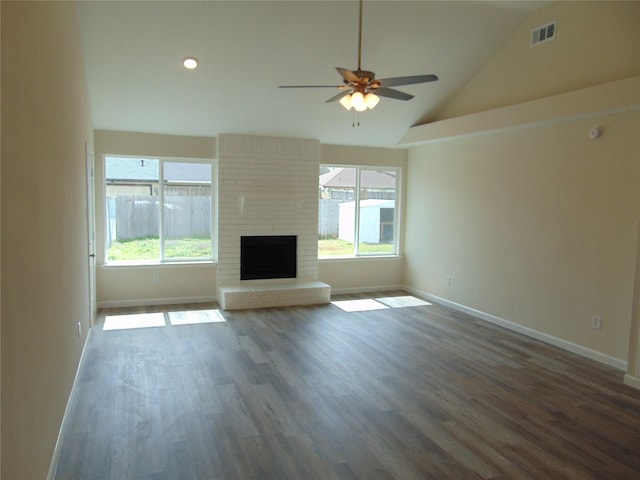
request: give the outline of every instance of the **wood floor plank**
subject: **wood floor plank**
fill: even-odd
[[[595,480],[599,479],[638,480],[640,476],[640,393],[622,383],[622,372],[436,304],[348,313],[333,305],[222,312],[226,322],[171,325],[168,312],[180,312],[180,321],[189,320],[189,310],[215,309],[215,304],[101,310],[96,327],[91,331],[61,436],[61,449],[55,479],[62,480],[359,479]],[[102,331],[101,325],[106,315],[164,312],[166,327]],[[404,291],[374,293],[371,297],[405,296]],[[342,300],[366,298],[363,293],[335,297]]]

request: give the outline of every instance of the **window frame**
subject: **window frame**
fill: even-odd
[[[103,174],[104,228],[105,234],[103,239],[104,247],[104,267],[125,267],[145,265],[155,265],[206,264],[215,263],[217,259],[217,244],[218,240],[217,219],[217,198],[218,194],[217,175],[217,163],[215,159],[202,158],[174,157],[147,155],[136,155],[107,153],[103,155]],[[158,160],[157,197],[159,206],[158,219],[159,259],[117,260],[109,260],[109,247],[108,243],[109,217],[107,212],[108,204],[108,190],[109,184],[107,176],[107,164],[108,158],[119,158],[143,160]],[[165,258],[165,232],[164,226],[165,211],[164,207],[165,188],[164,163],[179,163],[206,164],[211,167],[210,200],[210,232],[211,256],[195,258]]]
[[[353,253],[346,255],[329,255],[321,256],[318,253],[318,260],[326,260],[350,258],[355,258],[398,257],[400,254],[400,242],[401,238],[400,223],[402,203],[402,176],[403,170],[401,166],[379,165],[359,165],[336,163],[319,163],[319,172],[323,167],[332,168],[346,168],[355,169],[354,206],[354,244]],[[395,171],[395,184],[394,217],[393,233],[394,237],[393,248],[393,252],[386,253],[382,252],[375,252],[367,253],[360,252],[360,228],[361,174],[362,170],[387,171]]]

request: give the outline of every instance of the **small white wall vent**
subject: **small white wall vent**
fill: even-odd
[[[536,28],[532,30],[531,35],[531,42],[530,46],[535,46],[540,44],[554,39],[556,32],[556,21],[553,21],[547,24]]]

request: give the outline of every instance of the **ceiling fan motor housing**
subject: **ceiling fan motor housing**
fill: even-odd
[[[364,83],[368,83],[375,79],[375,73],[370,71],[360,70],[356,70],[352,72]]]
[[[352,87],[355,91],[359,91],[363,93],[376,91],[375,90],[380,86],[380,82],[375,80],[375,73],[370,71],[362,70],[355,70],[351,71],[358,79],[357,81],[344,79],[344,82],[347,86]]]

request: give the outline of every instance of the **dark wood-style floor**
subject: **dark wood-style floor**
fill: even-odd
[[[621,372],[437,305],[348,313],[331,304],[324,306],[223,312],[227,322],[104,332],[99,323],[90,335],[64,430],[56,479],[143,479],[147,480],[228,479],[524,479],[537,480],[640,479],[640,392],[624,385]],[[210,305],[171,308],[216,308]],[[383,295],[407,295],[400,291]]]

